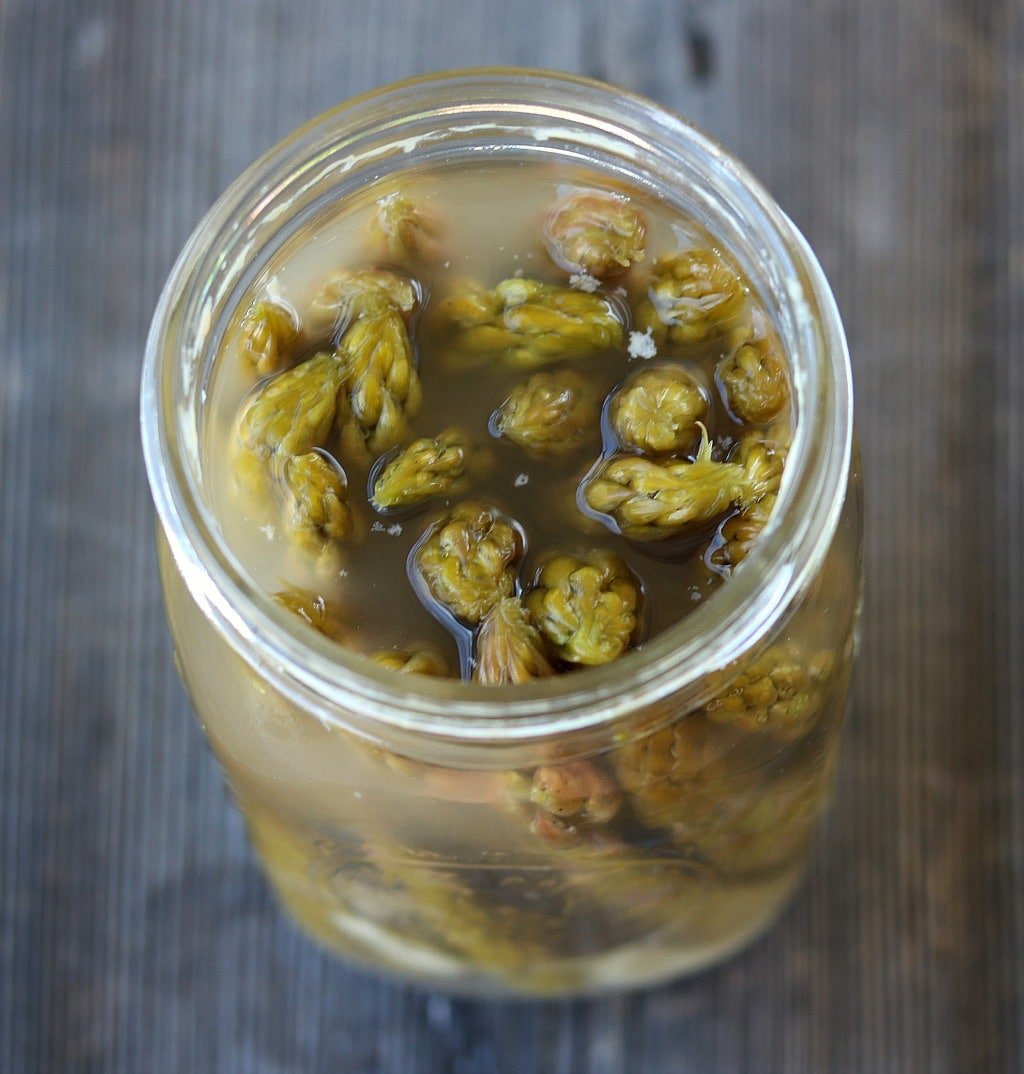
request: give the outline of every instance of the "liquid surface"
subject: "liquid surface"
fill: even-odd
[[[273,498],[254,494],[238,481],[237,450],[239,412],[278,372],[261,376],[239,353],[237,327],[248,304],[242,304],[214,369],[205,455],[216,511],[230,546],[261,587],[274,594],[298,588],[325,602],[337,617],[345,643],[363,652],[395,649],[436,653],[450,674],[470,676],[474,663],[472,626],[460,624],[431,598],[416,574],[415,546],[441,518],[467,499],[491,505],[516,522],[526,547],[516,569],[515,592],[527,596],[543,563],[557,553],[611,552],[623,559],[642,590],[631,642],[633,648],[675,623],[726,583],[731,568],[714,560],[725,522],[739,512],[737,505],[658,541],[629,539],[586,503],[585,482],[604,458],[643,454],[615,436],[611,395],[643,369],[669,365],[689,374],[708,402],[704,420],[714,461],[728,460],[742,437],[753,432],[780,448],[789,442],[789,406],[769,423],[743,423],[730,412],[719,370],[744,338],[778,340],[756,296],[747,291],[723,328],[684,342],[654,339],[637,324],[637,309],[649,291],[652,270],[660,257],[715,245],[699,226],[648,195],[612,187],[596,173],[556,171],[543,164],[503,163],[430,171],[403,178],[400,193],[438,225],[429,255],[395,259],[375,227],[382,200],[395,195],[394,185],[370,191],[282,251],[257,282],[250,299],[265,299],[290,309],[303,327],[325,280],[342,269],[387,268],[413,280],[423,297],[408,323],[423,396],[402,443],[456,428],[466,437],[471,474],[462,491],[405,508],[376,509],[371,502],[374,481],[394,450],[356,459],[335,451],[346,477],[351,530],[328,560],[298,547]],[[473,286],[489,289],[516,276],[606,296],[622,323],[622,343],[583,354],[557,356],[528,367],[495,356],[468,362],[452,356],[450,336],[437,321],[439,310]],[[554,208],[579,195],[608,190],[627,195],[647,224],[642,260],[600,282],[556,264],[542,240]],[[539,372],[559,375],[568,370],[580,375],[601,411],[568,450],[537,455],[497,432],[495,415],[514,390]],[[301,336],[283,364],[291,368],[339,343],[335,329],[326,336]],[[654,455],[659,462],[694,460],[701,440],[691,435],[683,448]],[[574,666],[555,657],[559,671]]]

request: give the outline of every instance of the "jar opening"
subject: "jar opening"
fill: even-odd
[[[800,233],[747,170],[704,134],[651,102],[599,83],[555,73],[510,69],[444,73],[393,85],[355,99],[310,122],[255,163],[223,194],[194,231],[168,278],[148,336],[141,394],[142,443],[157,512],[179,570],[195,601],[239,654],[305,709],[330,722],[340,708],[361,713],[369,736],[378,728],[463,742],[520,742],[606,725],[672,694],[683,704],[700,704],[700,683],[767,637],[813,578],[833,538],[844,498],[852,448],[852,388],[846,343],[836,305],[820,266]],[[311,214],[390,170],[480,151],[557,154],[626,177],[693,208],[773,306],[791,365],[796,403],[794,431],[782,488],[771,521],[742,568],[704,605],[615,664],[515,687],[487,687],[446,680],[399,676],[285,621],[271,599],[257,588],[223,540],[204,493],[200,422],[210,373],[225,321],[261,266]]]

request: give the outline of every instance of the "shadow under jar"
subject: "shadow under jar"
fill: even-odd
[[[159,561],[172,637],[191,698],[279,899],[309,933],[347,958],[452,991],[555,995],[637,987],[701,969],[742,946],[771,922],[796,884],[829,793],[846,699],[860,595],[861,508],[847,348],[834,299],[807,243],[759,184],[715,143],[657,105],[594,82],[544,72],[490,70],[448,73],[388,87],[343,105],[299,130],[244,173],[202,220],[169,276],[148,339],[140,405],[147,470],[157,508]],[[788,361],[792,393],[788,458],[775,509],[748,557],[710,598],[615,663],[515,686],[490,687],[452,679],[400,675],[312,631],[268,594],[229,539],[230,522],[216,496],[223,461],[210,449],[215,359],[258,285],[326,229],[342,207],[381,183],[483,160],[600,175],[610,184],[636,190],[699,225],[736,264],[764,305]]]

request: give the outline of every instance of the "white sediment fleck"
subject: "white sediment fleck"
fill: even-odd
[[[529,475],[525,473],[519,473],[514,480],[514,486],[517,488],[523,487],[527,485],[529,481]]]
[[[387,535],[394,536],[400,536],[404,529],[400,523],[395,523],[386,528]]]
[[[629,335],[628,352],[631,358],[651,359],[657,356],[657,346],[652,335],[652,331],[649,327],[645,332],[633,331]]]
[[[384,532],[385,528],[382,522],[376,520],[371,526],[371,532]]]
[[[443,264],[444,269],[450,269],[451,265],[451,263],[450,259],[446,259]]]
[[[586,273],[577,273],[570,276],[569,282],[572,287],[578,290],[588,293],[592,293],[596,291],[601,283],[594,277]]]
[[[276,532],[275,528],[273,524],[267,523],[267,524],[260,526],[260,530],[268,540],[273,540]]]
[[[347,578],[349,575],[349,571],[343,568],[338,571],[339,578]]]
[[[519,279],[523,277],[524,273],[523,268],[517,268],[514,273],[514,278]]]

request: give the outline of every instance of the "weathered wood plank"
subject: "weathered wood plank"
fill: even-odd
[[[1019,0],[823,0],[638,0],[634,4],[391,0],[376,4],[231,0],[202,6],[165,0],[0,0],[0,792],[0,1072],[434,1072],[531,1071],[571,1074],[696,1072],[1015,1072],[1024,1067],[1024,670],[1024,11]],[[585,1003],[479,1004],[426,995],[338,965],[307,944],[273,907],[172,670],[153,559],[151,513],[137,444],[135,395],[144,334],[163,276],[195,220],[239,169],[300,121],[355,92],[406,74],[472,62],[560,66],[622,83],[684,111],[736,150],[763,178],[815,245],[837,290],[854,354],[869,509],[864,641],[837,807],[805,888],[774,931],[738,959],[697,979],[643,994]]]

